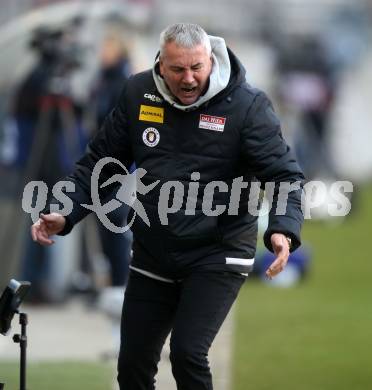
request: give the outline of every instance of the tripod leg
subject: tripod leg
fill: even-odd
[[[20,390],[26,390],[26,366],[27,360],[26,362],[27,340],[27,329],[28,319],[27,314],[23,313],[20,313],[21,334],[20,345],[20,354],[21,352],[20,361]]]
[[[19,322],[21,326],[21,334],[16,334],[12,337],[14,342],[20,344],[20,390],[26,390],[26,361],[27,339],[27,331],[28,318],[26,313],[19,313]],[[2,390],[1,388],[0,386],[0,390]]]

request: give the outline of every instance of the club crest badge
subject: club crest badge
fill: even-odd
[[[150,128],[145,129],[142,136],[143,140],[143,141],[146,145],[150,147],[154,147],[159,143],[160,139],[160,135],[158,130],[152,127],[148,127]]]

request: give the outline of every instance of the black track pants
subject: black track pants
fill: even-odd
[[[170,346],[171,350],[170,356],[172,371],[176,381],[178,390],[213,390],[212,380],[207,357],[211,345],[230,309],[246,277],[239,274],[203,270],[192,273],[181,281],[176,283],[169,283],[153,279],[131,270],[128,286],[126,290],[122,318],[122,340],[118,366],[118,379],[121,390],[155,390],[155,377],[162,348],[168,334],[172,330]]]

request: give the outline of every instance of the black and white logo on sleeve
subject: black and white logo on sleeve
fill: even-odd
[[[156,128],[150,127],[144,130],[142,137],[145,144],[150,147],[154,147],[158,144],[160,140],[160,136],[159,132]]]

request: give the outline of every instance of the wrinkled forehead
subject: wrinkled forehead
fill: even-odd
[[[211,56],[208,52],[207,48],[203,44],[199,44],[192,47],[184,47],[179,45],[174,42],[170,42],[164,45],[163,52],[160,57],[161,61],[169,65],[182,66],[189,66],[194,65],[198,63],[209,63],[211,59]]]

